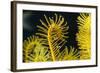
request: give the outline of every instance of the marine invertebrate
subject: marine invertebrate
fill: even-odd
[[[66,47],[65,49],[65,53],[64,60],[78,60],[80,56],[80,55],[77,49],[76,49],[72,47],[70,47],[69,52],[67,47]]]
[[[90,33],[91,29],[90,25],[91,23],[91,15],[88,13],[81,13],[79,17],[78,15],[77,22],[79,26],[78,27],[79,32],[78,30],[78,33],[76,35],[77,37],[76,38],[78,42],[78,44],[80,51],[80,59],[89,59],[91,54],[91,31]]]
[[[44,22],[44,21],[40,19],[40,21],[42,25],[37,25],[38,29],[39,32],[35,34],[37,34],[39,36],[43,36],[45,41],[46,41],[46,46],[48,44],[52,58],[53,61],[59,60],[58,55],[60,54],[60,50],[64,45],[66,42],[66,40],[64,39],[68,38],[68,36],[64,36],[68,33],[67,31],[68,29],[67,22],[65,22],[64,17],[60,15],[59,17],[56,13],[55,16],[55,17],[50,18],[49,16],[48,19],[46,15],[44,15],[46,22]]]
[[[24,62],[41,62],[42,60],[42,62],[50,60],[49,56],[50,58],[50,54],[47,47],[43,46],[44,43],[42,39],[41,39],[36,36],[31,36],[27,38],[28,39],[24,41],[23,46],[23,52],[24,50],[23,54]]]
[[[70,48],[69,50],[66,46],[65,48],[59,55],[59,59],[62,60],[78,60],[80,56],[80,54],[78,50],[78,49],[73,48],[75,47],[70,47]]]

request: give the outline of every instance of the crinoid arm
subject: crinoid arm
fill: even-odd
[[[59,55],[59,60],[62,60],[60,61],[65,60],[79,60],[80,54],[80,52],[78,51],[79,50],[72,47],[69,48],[69,50],[66,46],[65,48]]]
[[[50,54],[47,47],[43,46],[45,42],[43,42],[43,40],[35,36],[31,36],[27,38],[28,39],[24,41],[23,46],[23,61],[26,62],[43,62],[51,60],[50,59]]]
[[[37,26],[38,28],[38,33],[35,33],[39,36],[41,36],[46,40],[47,40],[48,43],[45,44],[47,45],[48,44],[49,47],[47,47],[51,50],[50,51],[52,57],[53,62],[54,61],[58,60],[58,55],[60,54],[60,50],[64,45],[66,42],[66,40],[65,39],[69,37],[65,35],[69,32],[67,32],[68,30],[67,22],[65,21],[64,17],[60,15],[59,17],[55,12],[55,17],[47,17],[45,14],[44,17],[46,22],[44,22],[44,21],[40,19],[41,25]]]
[[[77,22],[79,26],[78,27],[79,32],[78,30],[78,33],[76,35],[77,37],[76,38],[78,42],[78,44],[80,51],[80,59],[90,59],[91,51],[91,26],[90,28],[91,20],[91,15],[88,13],[81,13],[79,17],[78,15]]]

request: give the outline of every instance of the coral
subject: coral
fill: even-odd
[[[91,28],[90,29],[91,19],[91,15],[87,13],[81,13],[79,17],[78,15],[77,22],[79,26],[78,25],[79,30],[77,34],[76,35],[77,37],[76,38],[78,42],[78,44],[80,51],[80,59],[89,59],[90,57],[91,51],[90,53],[91,49],[91,32],[90,34]]]

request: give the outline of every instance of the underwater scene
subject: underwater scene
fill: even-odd
[[[23,61],[24,63],[39,62],[49,62],[73,60],[84,60],[91,59],[91,14],[89,13],[84,13],[86,12],[81,13],[75,12],[69,12],[51,11],[43,11],[27,10],[23,10]]]

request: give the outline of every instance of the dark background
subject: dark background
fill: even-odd
[[[58,12],[50,11],[35,11],[31,10],[33,11],[29,10],[23,10],[23,42],[26,38],[27,40],[27,37],[34,35],[35,35],[36,31],[37,33],[37,29],[36,25],[41,25],[40,19],[41,19],[45,22],[44,14],[48,17],[54,17],[55,12],[58,16],[61,15],[64,17],[65,21],[67,21],[69,28],[68,33],[69,34],[65,36],[69,36],[69,38],[65,40],[68,42],[65,44],[68,48],[71,46],[78,49],[77,42],[75,38],[76,38],[76,34],[78,31],[78,27],[76,26],[78,26],[76,22],[77,18],[78,17],[80,13],[66,12],[60,12],[56,11]]]

